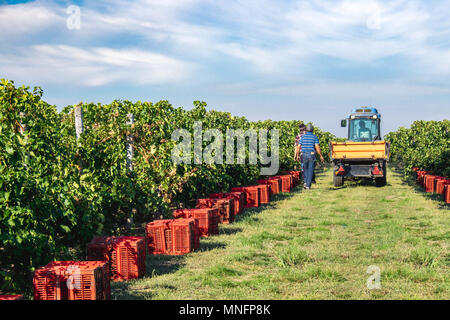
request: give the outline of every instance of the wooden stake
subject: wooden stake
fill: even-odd
[[[127,160],[126,166],[129,171],[132,172],[133,170],[133,157],[134,153],[133,146],[134,140],[132,135],[127,135],[126,140]],[[131,125],[131,127],[134,123],[134,118],[133,114],[128,114],[128,118],[127,125]]]
[[[83,110],[81,104],[81,102],[79,105],[75,106],[74,110],[75,120],[76,138],[78,141],[83,131],[84,133],[83,120]]]

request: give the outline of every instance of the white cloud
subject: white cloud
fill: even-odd
[[[385,99],[407,97],[411,98],[416,97],[422,97],[440,95],[450,95],[450,88],[442,85],[419,84],[412,82],[401,81],[371,82],[339,82],[328,80],[311,80],[298,83],[285,85],[267,84],[263,85],[259,83],[251,82],[239,82],[221,86],[220,89],[224,94],[231,95],[256,96],[273,96],[297,98],[318,98],[323,101],[344,99],[350,97],[363,102],[369,100],[376,98]]]
[[[438,9],[431,10],[418,1],[396,0],[387,2],[376,0],[361,1],[337,0],[318,0],[287,2],[263,0],[206,1],[196,0],[139,0],[131,2],[122,0],[86,2],[81,8],[81,31],[70,31],[65,27],[67,16],[65,9],[52,0],[24,4],[0,6],[0,28],[5,31],[0,34],[0,39],[8,49],[1,53],[0,68],[15,76],[28,77],[28,70],[44,70],[53,65],[60,65],[65,72],[54,78],[47,77],[46,80],[80,77],[88,79],[89,83],[98,85],[110,83],[122,76],[129,80],[131,72],[136,74],[135,82],[152,83],[178,81],[200,67],[207,72],[210,65],[215,65],[223,54],[234,60],[242,61],[252,67],[244,72],[255,72],[259,75],[295,76],[317,56],[331,57],[363,66],[384,58],[394,56],[404,57],[405,64],[410,64],[412,72],[423,73],[450,74],[450,61],[448,49],[436,44],[447,42],[439,38],[449,34],[442,31],[441,25],[449,25]],[[19,44],[14,40],[26,38],[30,39]],[[83,75],[82,71],[96,73]],[[147,75],[151,70],[153,77]],[[304,78],[311,76],[303,73]],[[39,59],[32,58],[37,54]]]
[[[83,86],[98,86],[120,81],[133,84],[154,84],[179,82],[185,80],[192,72],[193,66],[185,62],[159,54],[136,49],[91,48],[83,49],[62,45],[36,45],[18,55],[0,53],[0,64],[3,72],[8,78],[35,81],[42,83],[50,83],[67,84]]]
[[[49,27],[59,24],[64,25],[66,20],[57,11],[54,7],[45,5],[39,2],[31,2],[31,3],[0,6],[0,31],[0,40],[7,41],[14,41],[17,36],[28,36],[36,34]]]
[[[226,37],[219,39],[215,46],[218,51],[244,61],[254,66],[257,71],[264,74],[271,73],[281,74],[307,66],[311,58],[319,55],[331,57],[354,63],[371,63],[390,56],[400,56],[413,57],[413,51],[427,45],[427,41],[435,32],[429,25],[432,18],[418,1],[399,0],[387,2],[372,0],[361,2],[352,1],[318,0],[290,2],[250,1],[228,1],[224,3],[218,2],[210,6],[215,18],[224,25],[229,37],[234,40],[230,41]]]
[[[302,97],[332,97],[332,99],[338,99],[351,96],[356,99],[367,99],[375,97],[383,97],[383,99],[395,97],[401,97],[408,96],[410,97],[440,95],[450,95],[450,88],[437,86],[404,83],[406,82],[393,81],[382,83],[358,82],[336,83],[325,81],[313,81],[306,84],[268,87],[255,89],[255,92],[267,94],[288,95]]]
[[[110,37],[124,35],[128,35],[132,37],[140,37],[143,45],[154,44],[166,45],[173,51],[186,56],[194,55],[198,56],[208,55],[210,46],[221,33],[217,28],[210,26],[206,27],[198,23],[185,21],[193,9],[195,13],[195,5],[201,2],[197,0],[161,1],[152,0],[148,1],[139,0],[131,2],[127,1],[109,1],[107,6],[108,10],[100,11],[94,5],[83,8],[83,32],[93,38],[103,35]]]

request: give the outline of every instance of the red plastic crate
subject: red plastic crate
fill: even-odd
[[[248,208],[255,207],[259,207],[260,203],[259,194],[259,189],[255,186],[250,186],[248,187],[238,187],[232,188],[232,192],[245,192],[246,199],[245,200],[245,207]]]
[[[42,267],[34,271],[33,284],[33,300],[61,300],[62,298],[59,287],[59,275],[52,272],[44,267]],[[56,286],[58,282],[58,287]]]
[[[69,300],[110,300],[110,280],[108,274],[108,264],[104,261],[55,261],[48,264],[47,267],[57,272],[60,277],[59,287],[63,299],[67,298]],[[73,288],[67,287],[68,278],[72,280]],[[72,265],[73,269],[69,269]]]
[[[217,208],[219,213],[219,222],[221,223],[228,224],[233,222],[235,217],[234,212],[234,200],[230,198],[205,198],[203,199],[197,199],[196,208]]]
[[[106,300],[110,299],[110,280],[106,273],[108,268],[106,261],[54,261],[35,271],[33,282],[34,288],[34,300]]]
[[[111,278],[110,263],[107,261],[92,261],[97,263],[102,269],[103,274],[102,278],[103,284],[103,300],[110,300],[111,298],[111,289],[110,282]]]
[[[87,245],[87,260],[104,260],[107,264],[108,274],[111,279],[119,281],[122,280],[139,278],[145,274],[145,257],[146,249],[144,237],[96,237]]]
[[[236,214],[240,214],[244,211],[245,205],[245,193],[243,192],[230,192],[231,196],[232,194],[235,200],[235,206],[238,206],[235,209]]]
[[[234,211],[235,213],[234,206],[234,199],[228,198],[221,198],[223,199],[218,198],[220,199],[215,199],[217,202],[217,206],[224,209],[222,209],[223,214],[220,215],[220,223],[228,224],[234,222],[235,216]],[[220,213],[220,208],[219,211]]]
[[[58,266],[55,266],[54,263],[50,263],[45,266],[39,268],[35,270],[33,280],[33,296],[34,300],[68,300],[68,289],[66,283],[67,279],[62,274],[67,267],[76,263],[75,261],[66,261],[64,262],[58,262],[62,265]]]
[[[267,184],[261,184],[257,186],[259,190],[260,203],[263,204],[269,203],[270,202],[269,187]]]
[[[278,177],[280,177],[282,182],[281,188],[281,192],[290,192],[292,187],[292,176],[288,175],[282,175]]]
[[[277,194],[281,192],[282,188],[282,182],[281,178],[277,177],[271,177],[267,180],[270,180],[273,186],[273,190],[277,190],[273,193],[276,194]]]
[[[418,184],[419,184],[423,187],[425,187],[425,176],[430,173],[427,171],[417,171],[417,180]]]
[[[179,255],[188,253],[193,251],[199,247],[199,231],[198,222],[193,218],[183,218],[177,219],[156,220],[147,224],[146,229],[146,234],[149,251],[150,254],[160,254]]]
[[[80,274],[67,272],[65,276],[68,278],[72,275],[74,284],[79,283],[79,287],[75,286],[71,289],[68,290],[69,296],[69,300],[110,300],[110,281],[107,273],[108,271],[108,264],[104,261],[82,261],[77,263],[80,271]]]
[[[116,262],[116,268],[115,273],[112,278],[117,281],[135,279],[143,277],[146,271],[146,246],[144,237],[128,236],[121,236],[123,237],[118,237],[114,243],[114,249],[112,252],[112,260]]]
[[[298,185],[300,181],[300,176],[301,172],[299,171],[289,171],[289,172],[293,177],[293,185],[294,187]]]
[[[290,186],[291,191],[294,185],[294,176],[290,174],[286,175],[289,177],[290,185]]]
[[[199,232],[201,237],[207,237],[213,235],[217,235],[219,230],[218,228],[219,220],[219,213],[217,208],[199,208],[195,209],[182,209],[174,210],[173,213],[174,218],[195,218],[198,222],[198,226]]]
[[[195,229],[196,225],[196,221],[192,217],[187,219],[175,219],[172,223],[172,238],[173,248],[171,253],[175,255],[180,255],[189,253],[193,251],[199,247],[198,234]]]
[[[105,236],[107,237],[94,237],[91,242],[87,244],[87,261],[106,261],[108,269],[108,275],[111,279],[116,272],[117,268],[117,262],[114,260],[112,260],[112,252],[114,249],[114,244],[118,237]]]
[[[279,184],[277,180],[273,179],[261,179],[256,181],[259,182],[257,183],[267,185],[269,188],[269,195],[271,196],[279,193]]]
[[[419,170],[417,171],[416,172],[416,180],[417,184],[420,184],[421,176],[422,178],[422,173],[420,172],[423,172]]]
[[[17,295],[0,295],[0,301],[13,300],[21,300],[23,299],[23,295],[19,295],[21,294]]]
[[[431,175],[426,175],[425,178],[425,191],[428,192],[434,192],[434,181],[436,177],[437,176]]]
[[[234,201],[233,208],[234,206],[234,215],[236,216],[242,212],[245,205],[245,193],[243,192],[229,192],[227,193],[215,193],[209,194],[210,198],[222,198],[233,199]]]
[[[300,171],[285,171],[281,173],[283,174],[282,175],[292,176],[291,183],[291,189],[297,185],[299,185],[298,184],[300,180]]]
[[[234,216],[238,215],[236,210],[239,208],[237,208],[235,200],[233,196],[227,193],[213,193],[208,196],[210,197],[205,199],[231,199],[233,203],[233,210]],[[202,204],[204,203],[199,203],[198,198],[197,202],[201,207],[205,207]],[[204,201],[203,199],[202,201]]]
[[[167,245],[165,240],[165,236],[166,230],[170,230],[170,223],[172,220],[163,219],[165,220],[156,220],[147,224],[146,227],[146,236],[148,249],[150,254],[165,254],[167,251]]]
[[[439,177],[435,179],[435,192],[441,195],[445,194],[444,193],[445,186],[448,184],[450,184],[450,179],[448,179],[445,177]]]
[[[446,188],[445,195],[445,201],[446,203],[450,203],[450,184],[449,184],[444,188]]]

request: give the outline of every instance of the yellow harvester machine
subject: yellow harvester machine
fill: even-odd
[[[381,116],[375,108],[362,107],[354,109],[347,119],[341,121],[341,126],[346,128],[348,123],[348,139],[344,142],[330,142],[330,151],[331,159],[334,164],[333,180],[336,187],[342,186],[345,179],[361,179],[365,178],[374,180],[377,186],[382,186],[386,185],[386,164],[389,158],[389,143],[382,140],[380,130]]]

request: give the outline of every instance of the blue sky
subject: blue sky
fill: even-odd
[[[450,1],[409,0],[375,1],[316,0],[300,1],[234,0],[150,0],[127,1],[123,0],[73,1],[0,1],[0,77],[13,80],[19,85],[41,86],[44,91],[44,99],[60,108],[83,101],[108,103],[115,99],[144,100],[151,101],[168,100],[175,106],[192,107],[193,100],[205,100],[210,108],[245,116],[250,120],[283,120],[298,119],[312,122],[326,130],[345,137],[345,130],[339,127],[340,120],[354,107],[368,105],[377,107],[382,114],[384,134],[415,120],[450,119]],[[80,9],[80,29],[70,30],[67,26],[69,5],[77,5]]]

